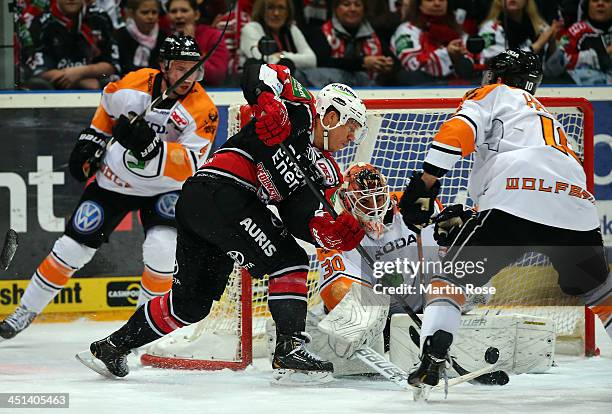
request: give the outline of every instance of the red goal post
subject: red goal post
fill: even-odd
[[[191,329],[188,334],[177,333],[168,339],[164,338],[140,357],[143,364],[166,368],[211,370],[227,368],[237,370],[246,368],[252,361],[254,354],[253,349],[257,338],[265,337],[265,321],[271,319],[267,309],[267,280],[251,280],[246,271],[235,271],[230,278],[224,296],[213,308],[210,315]],[[368,112],[368,136],[359,147],[350,146],[334,155],[343,169],[352,162],[361,161],[370,162],[382,170],[387,177],[392,191],[402,190],[409,169],[413,170],[424,157],[430,141],[442,122],[450,116],[462,101],[458,98],[424,99],[370,99],[365,101]],[[556,114],[566,130],[568,137],[579,147],[574,149],[583,159],[583,165],[586,172],[588,190],[592,193],[594,188],[593,161],[593,111],[591,103],[583,98],[542,97],[537,99],[548,109]],[[583,312],[574,311],[571,318],[565,315],[565,309],[550,308],[557,325],[571,324],[574,330],[579,329],[579,345],[573,345],[572,353],[576,352],[589,356],[596,354],[593,313],[586,307]],[[470,164],[462,163],[456,167],[457,172],[451,171],[442,183],[444,202],[461,201],[459,194],[463,191]],[[228,137],[239,130],[250,111],[237,105],[230,108],[228,119]],[[309,307],[318,301],[318,272],[314,271],[313,248],[305,246],[311,255],[311,271],[309,275]],[[229,355],[216,356],[215,351],[229,351]]]

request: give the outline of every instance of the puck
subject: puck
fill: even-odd
[[[489,347],[485,353],[485,361],[490,364],[494,364],[498,361],[499,355],[499,351],[497,348],[493,347]]]

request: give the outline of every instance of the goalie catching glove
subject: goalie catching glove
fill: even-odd
[[[270,146],[276,145],[284,141],[289,135],[291,131],[291,124],[288,115],[287,109],[280,99],[270,92],[261,92],[257,99],[257,105],[254,105],[253,112],[256,119],[255,128],[259,138],[265,145]]]
[[[310,230],[313,237],[321,247],[331,250],[350,251],[357,247],[365,234],[358,221],[349,213],[343,212],[334,220],[328,212],[319,210],[309,223]]]
[[[128,117],[121,115],[117,121],[113,128],[113,137],[125,148],[131,151],[136,158],[141,161],[147,161],[153,159],[159,152],[162,145],[161,141],[155,132],[143,118],[139,117],[132,123]],[[130,112],[129,116],[136,116],[134,112]]]
[[[434,220],[435,224],[434,238],[439,246],[450,246],[458,235],[462,227],[473,215],[473,211],[470,209],[465,210],[463,204],[456,204],[445,208]]]
[[[426,183],[421,179],[423,172],[414,172],[408,184],[405,188],[402,196],[398,204],[401,214],[406,225],[413,231],[420,233],[421,229],[430,224],[430,220],[434,211],[435,201],[440,189],[440,182],[438,181],[429,189],[426,188]]]
[[[80,133],[76,144],[70,156],[69,163],[69,170],[72,176],[79,182],[83,182],[95,174],[98,169],[105,152],[107,143],[107,137],[91,128],[87,128]]]

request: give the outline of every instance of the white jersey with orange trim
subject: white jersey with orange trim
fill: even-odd
[[[320,294],[328,309],[334,308],[344,295],[344,288],[348,287],[353,283],[359,283],[368,286],[373,286],[381,283],[380,279],[375,277],[372,271],[361,257],[360,253],[355,249],[343,252],[334,250],[326,250],[318,248],[317,253],[317,264],[320,272],[319,287]],[[417,234],[406,226],[399,211],[395,208],[391,223],[387,225],[387,230],[378,241],[366,235],[360,243],[376,262],[395,262],[397,258],[402,261],[407,260],[414,263],[418,263],[423,250],[429,255],[433,252],[437,252],[438,246],[433,237],[434,231],[433,225],[424,228],[421,232],[421,246],[426,249],[421,250],[417,243]],[[420,309],[423,304],[420,293],[406,296],[407,303],[414,309]],[[404,284],[418,286],[419,277],[411,277],[409,272],[404,275]],[[336,286],[340,286],[339,292],[334,292]]]
[[[501,84],[492,84],[470,91],[464,97],[460,106],[452,117],[444,123],[435,137],[424,163],[424,170],[440,177],[454,166],[457,161],[475,151],[474,162],[469,180],[468,193],[481,211],[498,209],[533,222],[560,228],[582,231],[592,230],[600,226],[593,196],[587,191],[585,173],[579,157],[574,153],[575,143],[569,142],[561,124],[536,98],[526,91]]]
[[[108,146],[100,169],[96,174],[96,180],[101,188],[129,195],[148,196],[181,189],[183,182],[194,173],[207,157],[215,137],[218,124],[218,113],[217,108],[201,86],[197,82],[190,92],[182,99],[169,101],[146,115],[145,119],[156,132],[162,141],[163,145],[158,155],[149,161],[139,161],[125,148],[117,142],[113,142]],[[161,94],[161,72],[153,69],[143,69],[130,73],[120,80],[107,85],[103,92],[101,101],[90,127],[107,136],[112,136],[112,127],[118,118],[131,112],[138,114],[143,113],[154,98]]]

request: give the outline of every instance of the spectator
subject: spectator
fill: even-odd
[[[574,24],[570,27],[561,39],[559,48],[547,66],[552,75],[557,75],[567,70],[576,84],[612,84],[612,64],[610,56],[612,52],[612,0],[585,0],[584,7],[586,11],[583,15],[585,19]]]
[[[294,6],[292,0],[256,0],[253,8],[252,21],[242,28],[240,43],[240,53],[247,62],[252,61],[262,63],[264,59],[268,63],[278,63],[289,67],[293,75],[299,80],[303,81],[302,70],[316,67],[316,57],[299,28],[294,21]],[[265,37],[274,42],[278,51],[268,56],[262,56],[258,46],[259,41]]]
[[[198,9],[200,12],[200,17],[199,22],[210,26],[215,27],[223,15],[228,12],[229,5],[223,0],[198,0]]]
[[[398,80],[399,84],[408,84],[435,81],[456,74],[466,77],[471,76],[473,64],[468,58],[463,38],[464,34],[455,19],[453,11],[450,7],[447,0],[412,0],[406,16],[407,21],[401,24],[397,29],[391,40],[391,50],[400,61],[405,71],[399,75]]]
[[[554,19],[550,27],[539,13],[535,0],[494,0],[489,11],[487,18],[481,26],[479,33],[485,40],[485,47],[481,54],[481,60],[487,60],[508,49],[517,48],[524,50],[530,50],[539,55],[544,55],[547,50],[550,54],[554,50],[556,33],[562,28],[562,23]]]
[[[306,27],[313,28],[319,28],[327,21],[328,21],[333,14],[331,4],[333,0],[293,0],[296,5],[301,5],[303,20],[303,25],[302,29],[305,30]]]
[[[158,22],[159,14],[159,4],[157,0],[127,0],[126,7],[126,13],[127,17],[126,26],[118,30],[115,37],[119,46],[119,52],[122,71],[123,75],[136,70],[147,67],[152,68],[159,69],[159,50],[166,34],[160,30]]]
[[[352,86],[370,86],[375,84],[376,78],[390,73],[393,68],[393,59],[383,55],[381,42],[370,24],[365,18],[364,4],[362,0],[334,0],[332,18],[323,24],[320,29],[314,29],[307,37],[313,50],[317,51],[318,68],[305,70],[309,84],[320,88],[331,82],[339,82],[348,84]]]
[[[127,2],[124,0],[83,0],[89,5],[93,5],[95,2],[95,6],[101,11],[106,13],[109,17],[115,30],[119,29],[125,26],[121,12],[121,3]]]
[[[49,13],[44,13],[33,19],[30,29],[32,36],[37,42],[32,55],[28,60],[28,66],[33,76],[27,81],[25,86],[34,89],[99,89],[111,80],[109,76],[120,72],[118,48],[112,36],[112,25],[108,15],[95,9],[85,10],[83,0],[51,0]]]
[[[220,31],[210,26],[196,23],[200,16],[197,5],[196,0],[168,0],[167,5],[168,15],[172,25],[172,29],[178,34],[182,34],[191,36],[195,38],[202,54],[205,55],[212,49],[221,35]],[[205,69],[204,85],[211,86],[217,86],[222,83],[228,70],[229,54],[225,42],[221,41],[204,65]]]
[[[365,4],[366,13],[365,14],[367,20],[372,26],[374,30],[380,39],[383,46],[383,51],[389,45],[391,37],[401,22],[401,8],[404,3],[410,0],[405,0],[391,3],[387,0],[367,0]]]

